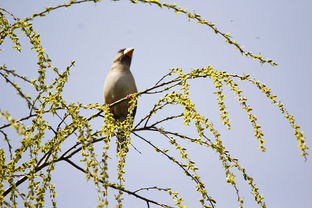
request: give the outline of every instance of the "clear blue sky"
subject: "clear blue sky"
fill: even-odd
[[[45,17],[35,19],[34,26],[41,35],[42,43],[56,67],[64,68],[74,59],[76,64],[64,93],[67,102],[102,103],[103,81],[114,55],[120,48],[135,47],[132,70],[140,91],[148,88],[172,67],[180,67],[186,70],[211,65],[218,69],[240,74],[250,74],[268,85],[284,104],[290,113],[294,114],[305,133],[308,145],[312,146],[312,108],[311,85],[312,35],[311,18],[312,2],[308,0],[296,1],[267,0],[257,1],[195,0],[191,1],[183,0],[178,1],[178,5],[191,11],[195,11],[214,23],[222,32],[230,32],[234,38],[248,50],[259,52],[265,57],[273,58],[279,65],[275,68],[243,56],[234,48],[208,28],[190,21],[182,14],[177,15],[171,11],[146,4],[131,4],[129,0],[103,1],[97,4],[87,3],[55,11]],[[234,157],[238,157],[243,165],[254,178],[265,198],[268,207],[279,208],[310,208],[312,203],[311,192],[312,182],[311,156],[306,163],[300,156],[292,130],[285,119],[255,87],[247,84],[241,85],[254,108],[265,133],[267,152],[263,153],[258,150],[258,145],[246,116],[231,93],[226,93],[233,130],[227,131],[218,119],[218,112],[211,81],[201,81],[192,90],[193,98],[200,111],[211,118],[220,130],[226,145]],[[128,154],[126,180],[130,189],[156,185],[163,187],[172,187],[185,198],[185,204],[191,207],[199,207],[198,200],[199,196],[194,191],[193,185],[180,171],[142,142],[134,137],[133,143],[143,154],[138,153],[132,149]],[[54,181],[57,185],[59,207],[96,207],[96,193],[91,182],[85,182],[84,175],[63,164],[57,166]],[[238,207],[233,188],[225,182],[224,174],[216,154],[189,146],[192,156],[200,168],[199,172],[207,184],[208,191],[217,201],[217,208]],[[3,46],[9,50],[0,53],[0,64],[4,64],[26,74],[32,74],[35,59],[27,44],[23,53],[19,54],[10,49],[10,44],[7,40]],[[31,0],[26,1],[10,0],[1,0],[0,6],[12,12],[18,17],[25,17],[41,10],[45,7],[59,4],[65,1]],[[15,94],[7,88],[5,82],[1,79],[0,87],[1,109],[9,109],[17,115],[23,111],[15,108]],[[144,96],[140,98],[136,119],[140,118],[147,113],[155,98]],[[257,207],[247,186],[240,180],[242,194],[246,202],[245,207]],[[146,203],[137,200],[125,194],[125,207],[146,207]],[[164,196],[149,192],[145,195],[161,200]],[[158,137],[152,136],[150,140],[161,144]]]

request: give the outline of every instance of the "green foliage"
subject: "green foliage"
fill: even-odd
[[[215,207],[216,201],[212,196],[213,190],[209,192],[199,173],[196,163],[191,157],[191,153],[180,142],[187,141],[217,153],[223,166],[226,177],[226,182],[234,188],[239,206],[243,207],[244,201],[236,181],[236,174],[240,174],[246,182],[260,207],[266,207],[264,199],[253,179],[239,163],[238,159],[233,157],[223,144],[221,135],[210,120],[198,112],[190,97],[190,81],[198,79],[212,79],[214,86],[220,113],[220,118],[225,126],[230,129],[231,123],[224,97],[224,87],[229,88],[244,110],[253,128],[255,136],[259,143],[259,148],[265,152],[263,132],[251,105],[243,94],[243,90],[239,88],[239,81],[249,82],[257,87],[268,98],[276,105],[289,122],[294,131],[302,156],[307,157],[308,150],[303,133],[299,125],[295,123],[294,116],[288,113],[284,106],[271,91],[267,86],[249,75],[239,75],[217,70],[210,66],[186,72],[179,68],[172,69],[150,88],[131,95],[131,105],[127,119],[122,122],[116,122],[111,114],[108,106],[95,103],[85,104],[78,102],[69,103],[62,97],[63,90],[74,67],[74,61],[70,63],[66,69],[62,70],[52,66],[52,61],[42,46],[39,35],[33,27],[32,22],[35,18],[44,16],[51,12],[61,8],[87,2],[99,2],[90,0],[70,1],[65,4],[47,8],[43,11],[23,19],[17,18],[12,14],[4,9],[0,9],[0,45],[9,38],[12,43],[12,48],[22,52],[22,46],[16,31],[21,31],[27,38],[37,56],[37,76],[30,78],[22,75],[4,65],[0,65],[0,75],[7,84],[16,90],[18,96],[23,100],[29,110],[24,117],[14,118],[9,111],[2,109],[0,115],[5,124],[0,127],[0,132],[7,147],[0,147],[0,207],[19,207],[17,199],[22,199],[24,207],[44,207],[48,197],[53,207],[56,207],[56,198],[55,185],[51,183],[51,177],[57,163],[62,161],[85,174],[87,180],[92,180],[98,191],[98,207],[106,207],[110,202],[106,199],[111,188],[119,192],[115,197],[117,203],[116,207],[123,207],[123,194],[125,193],[144,201],[148,204],[153,204],[163,207],[173,207],[137,194],[140,192],[150,190],[165,192],[171,197],[176,207],[185,208],[182,197],[170,187],[162,188],[157,186],[139,189],[135,191],[128,190],[125,185],[127,181],[124,177],[127,152],[130,147],[131,134],[145,142],[161,155],[180,168],[185,175],[194,183],[194,191],[199,192],[201,207]],[[156,0],[131,0],[132,3],[147,3],[172,10],[178,14],[183,14],[199,23],[207,26],[217,34],[225,38],[226,42],[234,46],[244,55],[257,59],[261,62],[276,65],[274,61],[244,50],[229,34],[219,31],[214,24],[203,18],[198,14],[190,12],[174,4],[170,4]],[[117,153],[118,158],[117,173],[118,182],[113,182],[109,177],[109,169],[108,165],[110,144],[117,132],[123,132],[129,139],[125,141],[124,149]],[[134,111],[137,97],[151,95],[158,96],[158,100],[148,114],[141,118],[136,125],[132,127],[133,119],[130,115]],[[178,157],[173,156],[173,151],[159,147],[141,135],[141,132],[156,132],[179,153]],[[166,129],[166,123],[170,121],[177,121],[193,128],[198,136],[194,137]],[[172,116],[165,117],[152,121],[155,116],[170,106],[181,107],[182,111]],[[12,139],[9,132],[13,129],[19,139],[19,146],[12,145]],[[75,138],[75,144],[66,149],[62,148],[67,138]],[[19,83],[32,87],[36,94],[30,95]],[[102,143],[103,148],[100,157],[95,150],[96,143]],[[95,129],[92,125],[93,120],[104,123],[100,129]],[[73,161],[71,157],[80,154],[82,159],[79,163]],[[22,183],[28,183],[26,191],[19,188]],[[129,98],[124,98],[110,105],[115,105]],[[51,76],[47,76],[47,70],[52,72]]]

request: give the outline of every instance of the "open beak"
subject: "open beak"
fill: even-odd
[[[135,48],[128,48],[126,49],[125,49],[123,53],[124,53],[124,55],[131,57],[132,57],[134,49]]]

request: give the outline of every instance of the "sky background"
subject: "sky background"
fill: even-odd
[[[36,18],[33,23],[35,27],[41,35],[42,44],[57,68],[64,69],[74,59],[76,63],[64,92],[64,96],[68,102],[102,103],[103,82],[115,54],[120,48],[133,47],[135,50],[131,68],[139,90],[149,88],[171,68],[180,67],[187,71],[196,68],[211,65],[216,69],[239,74],[248,74],[267,84],[283,103],[289,112],[295,116],[297,122],[304,130],[308,145],[311,146],[312,128],[311,64],[312,32],[312,2],[308,0],[297,1],[291,0],[261,1],[191,0],[181,0],[177,2],[178,6],[200,14],[205,18],[215,23],[221,31],[230,33],[246,49],[274,59],[279,65],[274,67],[243,56],[232,46],[227,43],[207,27],[190,21],[182,14],[178,15],[167,9],[140,3],[132,4],[128,1],[103,1],[97,4],[86,3],[55,11],[42,18]],[[292,130],[286,119],[278,111],[253,85],[241,83],[240,85],[253,108],[265,133],[267,152],[260,151],[250,123],[231,92],[226,92],[226,100],[232,123],[232,130],[228,131],[222,125],[218,117],[218,110],[211,81],[207,79],[195,83],[191,90],[193,99],[200,112],[208,116],[220,131],[226,147],[230,150],[233,157],[238,157],[241,164],[255,180],[266,200],[267,207],[300,208],[309,208],[312,203],[311,192],[312,184],[311,177],[312,173],[311,156],[306,163],[300,156]],[[191,207],[199,207],[197,194],[191,181],[177,168],[141,141],[134,137],[132,142],[143,154],[130,150],[127,160],[126,173],[127,187],[132,190],[142,187],[157,185],[161,187],[172,187],[185,198],[185,204]],[[209,194],[217,200],[217,208],[238,207],[232,186],[225,183],[225,176],[217,155],[210,151],[204,150],[188,144],[191,156],[200,168],[199,172],[207,186]],[[65,164],[58,164],[53,181],[57,186],[59,207],[96,207],[96,192],[91,182],[86,182],[83,175]],[[0,53],[0,63],[28,75],[34,74],[35,56],[24,40],[24,53],[18,53],[11,49],[10,41],[6,40],[3,45],[7,50]],[[64,1],[32,0],[25,1],[13,0],[0,0],[0,6],[22,18],[43,10],[45,7],[57,5]],[[7,109],[17,116],[21,115],[24,109],[15,107],[18,101],[14,91],[1,78],[0,85],[1,109]],[[141,96],[139,100],[136,122],[147,113],[157,97]],[[246,207],[257,207],[253,201],[249,188],[246,184],[239,182]],[[125,194],[125,207],[147,207],[145,203]],[[167,145],[160,137],[146,135],[150,140],[160,145]],[[154,199],[167,199],[162,195],[151,191],[144,194]],[[188,131],[182,126],[171,124],[170,128],[180,128],[181,132]]]

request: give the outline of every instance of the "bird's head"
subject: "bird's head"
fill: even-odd
[[[132,58],[132,57],[134,50],[133,48],[122,48],[124,49],[120,49],[115,56],[113,62],[113,64],[119,64],[117,65],[121,64],[126,66],[130,66]]]

